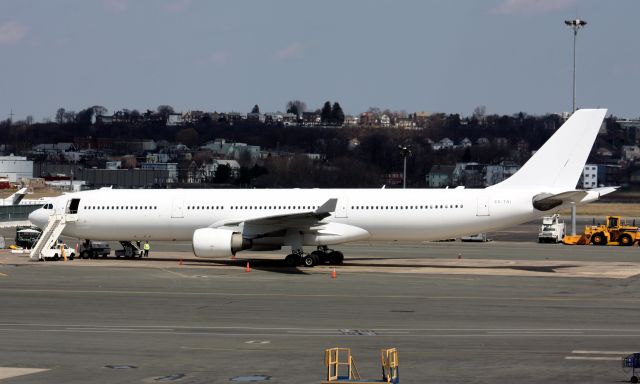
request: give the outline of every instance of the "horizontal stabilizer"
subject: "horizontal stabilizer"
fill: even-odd
[[[558,194],[542,193],[533,197],[533,207],[541,211],[547,211],[562,205],[571,204],[569,203],[581,204],[588,203],[597,200],[601,197],[618,189],[620,187],[601,187],[588,190],[576,190],[563,192]]]

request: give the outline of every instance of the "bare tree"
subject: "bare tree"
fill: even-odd
[[[292,113],[298,115],[298,116],[305,112],[307,107],[305,103],[303,101],[299,100],[292,100],[287,103],[286,108],[286,112],[288,113]]]
[[[482,105],[481,105],[474,108],[473,113],[473,117],[477,119],[478,120],[482,120],[486,113],[486,106]]]
[[[60,108],[56,111],[56,115],[55,120],[58,124],[60,124],[64,123],[65,113],[66,112],[64,108]]]

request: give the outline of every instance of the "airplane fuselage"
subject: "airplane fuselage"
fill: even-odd
[[[336,211],[322,221],[345,224],[364,229],[369,233],[368,240],[435,240],[497,229],[539,217],[546,213],[533,209],[531,199],[536,192],[524,190],[495,190],[487,189],[339,189],[191,190],[120,190],[104,189],[64,195],[56,199],[55,208],[60,214],[70,199],[78,198],[77,221],[68,223],[63,234],[74,237],[107,240],[164,240],[185,241],[191,239],[196,229],[209,227],[228,220],[246,220],[260,217],[312,211],[329,199],[337,198]]]

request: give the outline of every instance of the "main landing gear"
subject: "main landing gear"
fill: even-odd
[[[289,266],[294,266],[303,265],[306,267],[313,267],[319,264],[325,264],[338,265],[342,264],[344,260],[344,256],[342,252],[330,249],[326,246],[318,246],[316,251],[314,251],[309,254],[305,254],[301,249],[293,251],[293,253],[287,255],[284,261]]]

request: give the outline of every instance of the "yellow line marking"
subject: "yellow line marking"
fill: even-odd
[[[2,273],[0,273],[0,277],[1,276],[5,277],[9,275]]]

